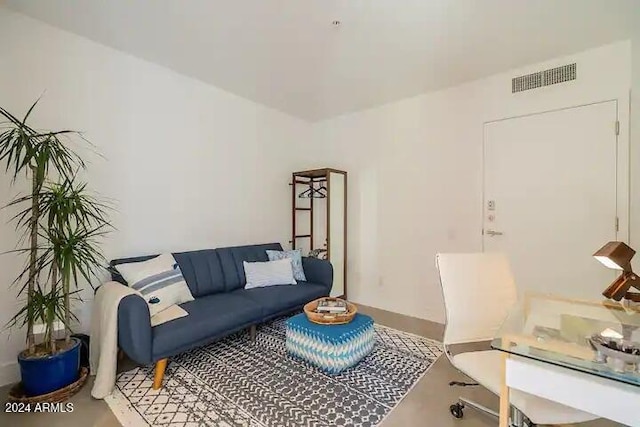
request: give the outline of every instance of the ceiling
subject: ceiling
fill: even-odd
[[[5,0],[9,7],[56,26],[196,78],[238,95],[305,119],[314,121],[483,77],[502,71],[631,37],[632,25],[640,25],[640,0],[217,0]],[[342,22],[338,28],[331,24],[335,19]]]

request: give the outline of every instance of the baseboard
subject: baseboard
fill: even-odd
[[[19,373],[19,369],[17,361],[15,362],[10,362],[0,365],[0,387],[5,385],[14,383],[19,381],[20,377]]]
[[[394,319],[389,326],[390,326],[396,329],[403,329],[398,327],[399,324],[404,324],[408,326],[412,323],[416,324],[430,325],[429,328],[433,331],[434,335],[429,337],[438,340],[442,340],[443,338],[445,326],[443,323],[399,313],[370,305],[362,304],[353,301],[358,307],[360,312],[371,315],[376,319],[376,314],[383,313],[387,319]],[[413,332],[407,329],[405,332]]]
[[[421,321],[427,322],[444,327],[444,323],[434,320],[426,318],[397,311],[393,311],[387,308],[383,308],[377,305],[362,303],[355,301],[349,300],[359,307],[361,306],[371,308],[377,310],[382,311],[391,315],[402,316],[409,318],[415,319]]]

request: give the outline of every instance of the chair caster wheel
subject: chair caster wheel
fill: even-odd
[[[452,404],[449,409],[451,413],[455,418],[459,419],[463,417],[463,410],[464,406],[459,403],[455,403],[457,404]]]

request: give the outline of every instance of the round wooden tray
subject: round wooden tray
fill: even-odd
[[[10,390],[8,396],[8,400],[11,402],[19,402],[32,404],[48,402],[49,403],[60,403],[67,400],[79,391],[87,380],[89,371],[87,367],[82,367],[81,369],[79,378],[73,383],[63,388],[46,394],[35,396],[26,396],[22,387],[22,383],[15,384]]]
[[[320,301],[327,300],[342,300],[338,298],[324,297],[326,298],[320,298],[309,303],[304,306],[304,311],[308,319],[312,322],[317,324],[334,325],[345,324],[351,322],[357,313],[357,308],[355,304],[345,301],[347,305],[347,313],[342,314],[326,313],[316,313],[315,311]]]

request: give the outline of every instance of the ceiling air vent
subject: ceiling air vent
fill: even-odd
[[[576,63],[566,65],[526,75],[513,78],[512,81],[512,93],[515,93],[569,81],[576,79]]]

